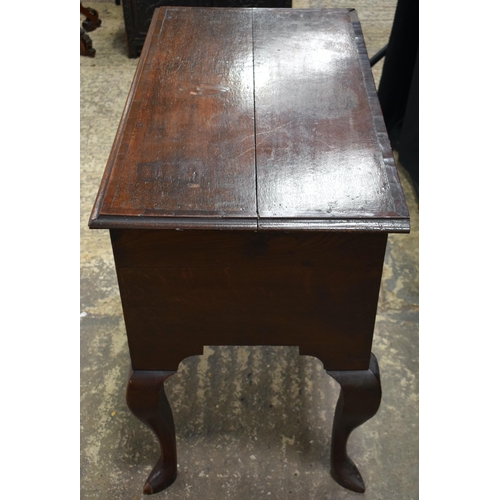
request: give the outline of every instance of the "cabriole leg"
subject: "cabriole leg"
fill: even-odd
[[[126,396],[127,404],[132,413],[142,422],[148,426],[157,436],[160,446],[161,454],[159,459],[149,476],[144,486],[144,494],[150,494],[155,493],[164,489],[174,482],[177,472],[177,465],[175,431],[172,413],[164,391],[164,381],[176,371],[132,371],[128,382]]]
[[[331,469],[332,477],[341,485],[350,490],[361,493],[365,491],[365,484],[356,466],[347,454],[347,441],[352,431],[375,415],[379,407],[381,399],[381,385],[377,358],[372,354],[368,370],[338,371],[327,371],[341,386],[340,396],[336,408],[333,426],[331,456]]]

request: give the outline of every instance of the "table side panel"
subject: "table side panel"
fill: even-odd
[[[329,232],[296,232],[274,231],[261,232],[247,231],[187,231],[116,229],[110,231],[116,265],[120,267],[172,267],[215,266],[276,267],[287,266],[318,267],[357,266],[361,264],[367,266],[377,266],[384,258],[387,235],[383,234]]]
[[[155,34],[147,51],[142,57],[146,59],[136,87],[100,211],[102,215],[177,217],[256,217],[252,34],[251,11],[235,9],[208,9],[162,8],[152,29]]]
[[[204,345],[281,345],[300,346],[300,353],[318,356],[327,369],[366,369],[369,362],[386,239],[385,235],[373,235],[358,252],[346,242],[333,241],[329,243],[316,234],[300,233],[294,242],[285,236],[268,233],[237,233],[249,238],[248,242],[215,241],[211,250],[205,240],[194,246],[198,252],[187,248],[200,233],[194,232],[174,251],[166,248],[164,261],[160,258],[158,248],[150,251],[143,247],[127,255],[127,245],[114,235],[113,241],[117,270],[133,369],[176,370],[180,361],[190,355],[201,354]],[[362,255],[370,253],[370,248],[374,257],[363,260]],[[268,239],[260,242],[251,238],[259,236]]]

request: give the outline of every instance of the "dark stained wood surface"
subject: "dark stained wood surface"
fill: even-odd
[[[264,233],[240,231],[176,231],[132,230],[111,230],[111,236],[115,260],[118,267],[182,267],[186,266],[255,267],[284,267],[296,265],[307,267],[329,267],[350,266],[354,269],[361,263],[365,266],[377,265],[384,260],[386,235],[382,234],[331,232],[299,232],[269,231]]]
[[[384,126],[357,17],[352,10],[229,9],[159,8],[155,13],[90,222],[92,228],[110,228],[133,372],[126,399],[133,413],[156,432],[161,446],[161,457],[145,484],[145,494],[161,490],[175,479],[176,464],[173,420],[163,389],[163,381],[186,357],[202,354],[206,345],[270,345],[299,346],[299,354],[316,356],[342,387],[333,430],[332,474],[340,484],[355,491],[365,490],[362,478],[345,451],[349,433],[375,413],[380,402],[380,379],[371,348],[388,231],[408,231],[408,215]]]
[[[238,8],[247,7],[292,8],[292,0],[121,0],[123,7],[123,13],[127,42],[128,55],[132,58],[140,55],[145,39],[155,8],[162,6],[207,7],[212,6],[220,8],[225,7]],[[116,0],[119,4],[120,0]]]
[[[276,221],[263,221],[270,218],[295,219],[361,219],[408,218],[400,190],[394,189],[393,176],[388,170],[394,169],[394,162],[388,163],[390,152],[388,140],[375,125],[372,102],[376,97],[371,73],[366,75],[360,62],[360,54],[369,63],[360,33],[354,30],[350,10],[280,10],[271,16],[258,9],[254,12],[255,90],[258,202],[259,219],[268,225]]]
[[[341,391],[336,408],[332,432],[331,455],[331,473],[334,479],[341,485],[350,490],[360,493],[365,492],[365,484],[358,469],[347,453],[347,441],[352,431],[371,418],[376,414],[380,405],[382,393],[379,368],[377,358],[372,353],[368,370],[336,371],[327,371],[341,386]]]
[[[90,221],[91,228],[223,229],[393,232],[409,231],[408,214],[381,114],[360,27],[355,12],[348,9],[241,9],[164,7],[156,10],[117,136]]]
[[[252,10],[180,9],[161,9],[162,16],[156,16],[152,36],[138,75],[138,82],[133,91],[125,117],[126,122],[119,141],[100,210],[102,215],[193,217],[256,217],[252,42]]]
[[[312,233],[238,232],[196,231],[192,232],[111,230],[113,247],[133,370],[175,370],[184,358],[202,353],[204,345],[281,345],[300,346],[300,353],[315,356],[323,362],[326,370],[363,369],[368,368],[387,235],[355,233]]]
[[[154,431],[160,445],[161,454],[159,459],[150,474],[143,488],[144,494],[153,494],[166,488],[175,480],[177,473],[177,459],[175,429],[172,413],[164,389],[164,381],[176,372],[170,371],[132,371],[127,385],[126,401],[129,408],[136,417]]]

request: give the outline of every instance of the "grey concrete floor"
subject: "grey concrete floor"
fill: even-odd
[[[363,496],[343,489],[329,476],[329,447],[334,410],[340,387],[325,373],[318,359],[298,355],[296,348],[258,347],[206,347],[204,355],[191,357],[183,361],[177,374],[168,379],[165,385],[176,423],[178,451],[178,478],[172,486],[154,497],[160,499],[301,499],[325,500],[336,499],[397,500],[418,499],[418,206],[406,172],[401,168],[400,173],[411,215],[412,232],[408,235],[390,235],[386,257],[373,348],[380,364],[383,391],[382,404],[376,416],[352,433],[348,449],[364,477],[368,489]],[[89,231],[87,222],[118,124],[137,62],[128,58],[121,8],[112,1],[83,3],[97,9],[103,22],[102,27],[90,34],[97,53],[95,59],[81,57],[81,499],[137,499],[142,497],[142,486],[159,453],[153,434],[131,415],[123,398],[130,363],[109,237],[106,231]],[[388,41],[396,0],[365,0],[357,2],[305,1],[294,2],[294,7],[355,7],[362,23],[369,55],[373,54]],[[374,78],[378,81],[381,68],[381,63],[374,68]]]

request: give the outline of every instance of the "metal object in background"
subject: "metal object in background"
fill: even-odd
[[[380,50],[371,58],[370,59],[370,66],[372,67],[384,57],[386,53],[388,45],[386,45]]]

